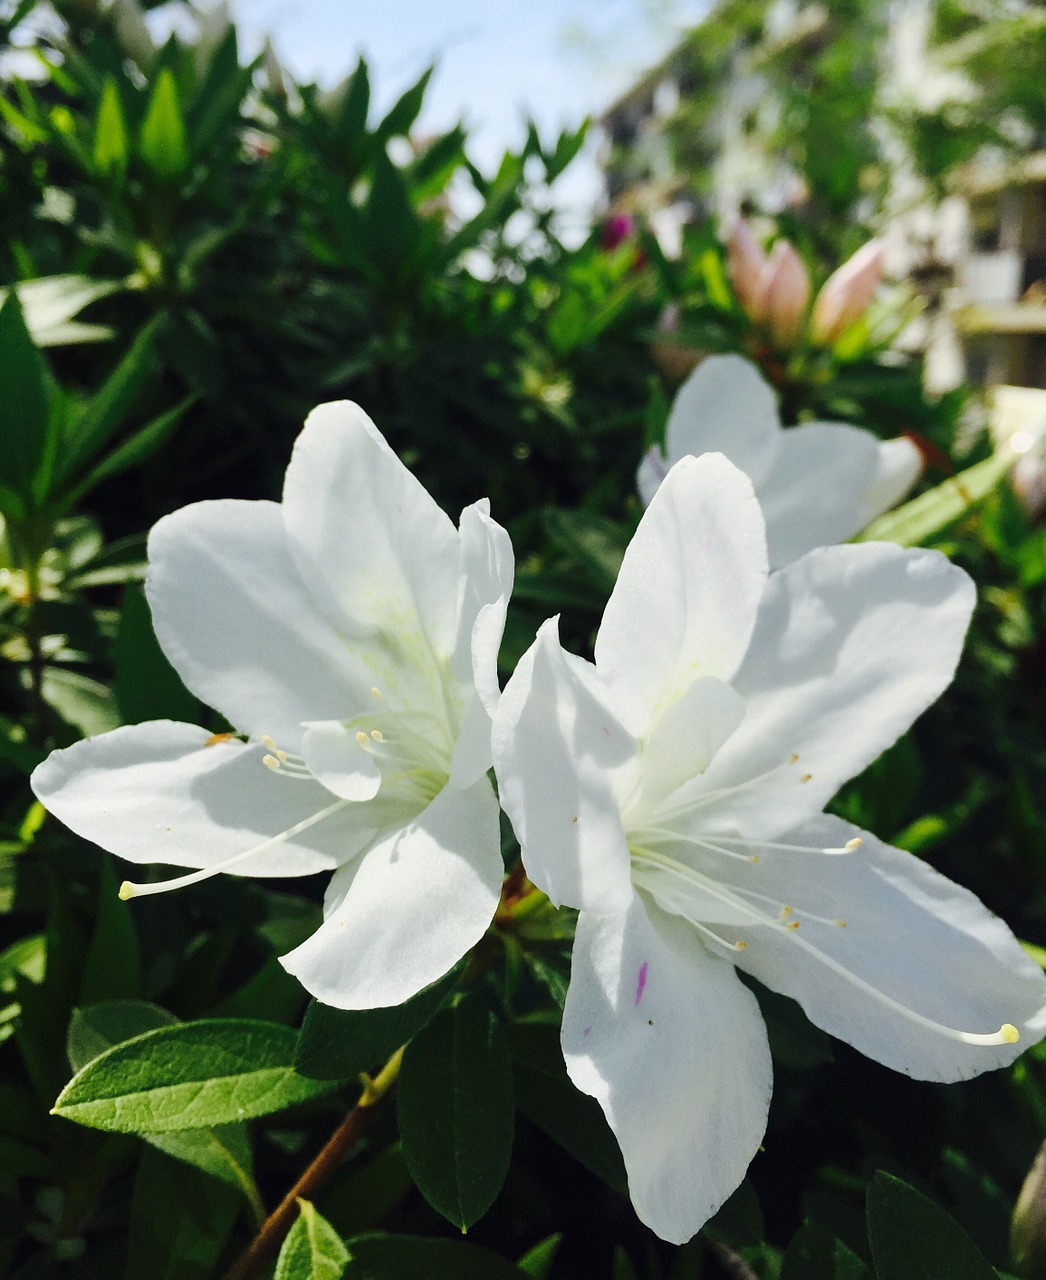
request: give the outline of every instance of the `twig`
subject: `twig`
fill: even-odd
[[[398,1077],[403,1051],[401,1047],[390,1058],[376,1077],[361,1076],[364,1087],[358,1102],[337,1127],[327,1142],[273,1212],[263,1223],[256,1236],[226,1274],[224,1280],[250,1280],[264,1263],[274,1257],[297,1218],[299,1198],[311,1199],[335,1171],[345,1155],[360,1139],[372,1120],[378,1106],[393,1088]]]

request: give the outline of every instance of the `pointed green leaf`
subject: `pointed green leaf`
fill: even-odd
[[[70,1019],[66,1042],[66,1054],[73,1072],[78,1072],[90,1062],[117,1044],[158,1028],[178,1024],[178,1019],[163,1008],[150,1002],[134,999],[118,999],[103,1001],[74,1009]]]
[[[114,690],[124,723],[133,724],[156,719],[195,722],[200,710],[198,701],[186,688],[161,649],[152,626],[151,613],[142,588],[135,582],[126,587],[114,647],[116,674]]]
[[[397,1090],[399,1124],[404,1156],[413,1177],[428,1202],[454,1225],[465,1231],[487,1211],[499,1192],[508,1170],[513,1137],[512,1069],[507,1044],[499,1022],[477,997],[440,1012],[406,1047]]]
[[[1014,464],[1015,458],[1008,450],[1001,450],[993,456],[967,469],[900,507],[879,517],[857,535],[856,541],[890,541],[905,546],[918,545],[927,541],[969,512],[992,491]]]
[[[127,168],[129,156],[129,143],[118,89],[115,81],[111,75],[106,75],[95,125],[92,156],[96,173],[118,184],[122,183]]]
[[[62,510],[67,509],[77,503],[89,492],[103,481],[142,461],[161,445],[190,406],[196,399],[191,396],[169,411],[162,414],[134,433],[107,455],[72,487],[61,495]]]
[[[109,999],[136,999],[141,993],[140,953],[134,915],[118,897],[119,886],[114,870],[111,856],[103,855],[95,928],[87,952],[80,995],[80,1002],[86,1005]]]
[[[524,1280],[524,1273],[491,1250],[462,1241],[371,1233],[346,1240],[350,1258],[344,1280],[389,1280],[410,1277],[426,1280]]]
[[[126,354],[69,428],[67,446],[58,464],[58,476],[63,480],[72,476],[100,452],[122,426],[145,382],[154,368],[153,351],[158,322],[153,321],[140,332]]]
[[[783,1258],[780,1280],[874,1280],[869,1266],[842,1242],[816,1223],[807,1221],[793,1237]]]
[[[39,347],[46,347],[104,340],[112,336],[112,330],[105,326],[75,322],[73,318],[90,303],[123,289],[126,285],[120,280],[95,279],[85,276],[69,274],[25,280],[13,286],[22,305],[26,325],[34,343]],[[7,297],[8,289],[1,289],[0,303]]]
[[[161,182],[168,183],[180,178],[188,168],[190,159],[183,116],[181,110],[175,78],[169,67],[164,67],[159,73],[150,96],[138,141],[139,153],[153,175]]]
[[[277,1261],[274,1280],[341,1280],[350,1257],[349,1252],[334,1229],[315,1209],[308,1200],[298,1199],[300,1214],[284,1242]]]
[[[425,71],[417,82],[403,93],[375,130],[375,136],[383,141],[395,136],[407,136],[420,113],[426,91],[435,67],[430,67]]]
[[[212,1019],[160,1028],[113,1047],[91,1062],[72,1078],[55,1103],[53,1113],[88,1126],[116,1132],[157,1133],[219,1125],[274,1112],[317,1097],[332,1088],[329,1083],[311,1080],[295,1072],[292,1065],[296,1038],[294,1031],[280,1024],[241,1019]]]
[[[295,1068],[303,1074],[317,1079],[340,1080],[351,1079],[379,1065],[425,1026],[454,989],[458,972],[456,968],[448,974],[400,1006],[359,1011],[338,1009],[313,1001],[308,1008],[300,1033],[295,1058]]]
[[[943,1208],[900,1179],[881,1171],[875,1174],[868,1188],[867,1201],[868,1231],[878,1280],[939,1280],[943,1277],[960,1277],[964,1280],[997,1280],[997,1274],[964,1230]]]
[[[17,293],[11,290],[0,308],[0,437],[4,441],[0,453],[0,481],[21,496],[28,495],[33,478],[47,450],[51,399],[50,376],[44,361],[30,336]]]

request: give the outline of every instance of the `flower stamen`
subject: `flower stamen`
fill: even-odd
[[[124,881],[119,888],[119,897],[124,900],[158,894],[185,887],[202,881],[229,870],[254,857],[308,830],[352,802],[345,800],[340,800],[295,824],[277,835],[266,840],[215,865],[162,881],[147,883]]]

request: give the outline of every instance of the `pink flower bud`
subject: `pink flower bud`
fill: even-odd
[[[802,260],[788,241],[781,239],[776,242],[759,276],[750,313],[755,320],[766,325],[777,344],[783,347],[792,347],[798,337],[809,301],[811,289],[808,272]]]
[[[735,294],[743,309],[750,315],[760,274],[766,264],[767,258],[744,219],[737,217],[727,242],[728,262],[728,271]]]
[[[829,277],[816,298],[812,315],[811,335],[816,342],[826,345],[832,343],[866,311],[882,278],[883,270],[883,249],[880,241],[872,240],[867,243]]]
[[[634,234],[635,230],[635,222],[631,214],[618,212],[608,216],[601,227],[600,234],[600,242],[601,248],[607,251],[613,251]]]

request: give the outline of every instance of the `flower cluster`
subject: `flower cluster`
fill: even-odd
[[[689,1239],[737,1186],[763,1135],[771,1084],[771,1058],[757,1001],[737,970],[799,1001],[812,1021],[890,1067],[927,1080],[956,1080],[1005,1064],[1046,1032],[1046,979],[1006,928],[971,895],[911,856],[822,811],[840,784],[877,758],[948,685],[958,660],[975,595],[969,578],[938,553],[877,544],[827,547],[859,526],[827,519],[796,535],[813,491],[788,488],[809,462],[803,431],[838,464],[821,476],[844,505],[874,507],[883,448],[850,427],[818,423],[780,436],[769,391],[734,361],[706,364],[680,396],[679,415],[705,397],[705,438],[669,431],[669,452],[606,609],[591,664],[563,650],[550,619],[500,692],[496,664],[514,572],[508,536],[479,501],[451,523],[355,404],[324,404],[310,415],[288,467],[282,502],[200,502],[160,521],[150,536],[147,588],[158,640],[189,688],[229,722],[229,733],[164,721],[126,727],[53,753],[32,777],[37,796],[74,831],[130,861],[194,868],[173,880],[124,884],[122,897],[160,892],[223,872],[271,877],[330,872],[321,927],[282,961],[320,1001],[347,1009],[397,1005],[442,975],[483,936],[502,885],[498,800],[487,774],[492,765],[531,880],[553,901],[580,909],[561,1039],[571,1079],[599,1101],[622,1148],[636,1212],[666,1240]],[[746,411],[722,392],[723,380],[740,380],[755,432],[745,437]],[[767,508],[774,574],[758,494]]]

